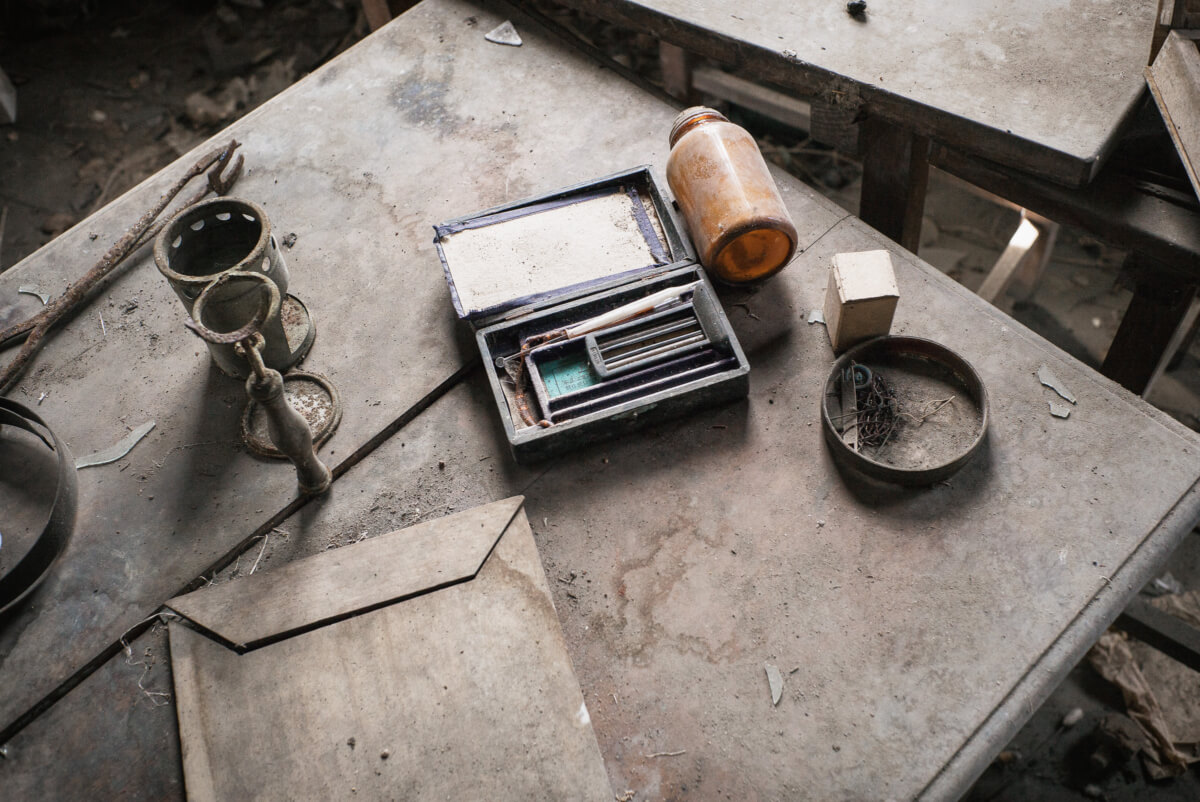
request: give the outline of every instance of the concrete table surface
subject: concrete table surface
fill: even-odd
[[[761,0],[736,5],[675,0],[558,0],[567,5],[628,26],[735,67],[756,80],[773,81],[808,95],[887,119],[905,129],[963,151],[1076,187],[1089,181],[1114,141],[1120,124],[1146,89],[1143,69],[1148,61],[1157,5],[1155,0],[1007,0],[949,3],[927,0],[899,3],[868,3],[865,21],[856,21],[840,2]]]
[[[260,571],[342,542],[522,492],[614,790],[636,789],[639,798],[950,798],[962,792],[1200,517],[1200,438],[1057,350],[793,179],[779,174],[780,187],[801,231],[802,254],[759,291],[726,292],[723,300],[753,367],[750,399],[530,468],[513,465],[481,372],[435,394],[473,354],[457,329],[428,226],[437,221],[645,162],[661,172],[672,109],[558,44],[508,7],[428,0],[233,127],[254,167],[237,192],[263,204],[282,229],[301,234],[289,257],[296,291],[315,309],[320,334],[306,366],[329,374],[341,387],[348,418],[326,449],[340,457],[405,424],[335,482],[331,494],[294,512],[291,468],[249,458],[234,443],[240,386],[211,374],[205,353],[180,327],[181,309],[145,256],[49,344],[23,387],[48,394],[40,409],[77,452],[107,445],[121,434],[115,421],[156,417],[160,428],[122,464],[81,471],[81,523],[57,573],[0,633],[0,725],[13,733],[0,766],[0,788],[51,796],[128,787],[128,771],[163,796],[180,793],[173,719],[138,687],[170,692],[160,666],[146,675],[115,648],[122,633],[214,563],[252,543],[247,562],[263,547]],[[894,330],[944,341],[976,365],[993,396],[989,449],[949,483],[918,492],[867,488],[835,470],[820,436],[817,404],[832,357],[824,331],[801,317],[820,303],[832,253],[883,247],[894,251],[902,297]],[[116,202],[0,279],[0,298],[13,305],[16,284],[64,282],[95,230],[106,240],[139,213],[176,166]],[[1034,372],[1048,364],[1080,399],[1069,420],[1052,419]],[[132,295],[140,298],[139,322],[99,340],[91,313]],[[520,49],[487,43],[482,34],[511,16],[526,42]],[[150,631],[131,644],[132,662],[163,650],[161,634]],[[772,707],[762,664],[784,672],[784,699]],[[42,715],[39,703],[74,677],[80,683]],[[208,462],[187,456],[208,439],[224,443]],[[279,528],[264,545],[253,536]]]

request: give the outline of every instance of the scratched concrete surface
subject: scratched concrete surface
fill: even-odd
[[[779,277],[755,292],[728,292],[723,299],[754,368],[750,399],[533,468],[512,466],[481,376],[475,373],[338,482],[330,497],[283,522],[260,569],[419,519],[523,491],[568,643],[614,787],[648,797],[731,795],[735,798],[906,798],[920,794],[988,718],[1031,676],[1050,686],[1059,667],[1038,661],[1078,619],[1113,617],[1135,584],[1120,571],[1144,551],[1172,546],[1191,523],[1159,524],[1175,506],[1194,518],[1198,438],[1057,350],[788,178],[780,180],[808,248]],[[474,46],[498,13],[447,0],[425,3],[334,65],[365,98],[343,91],[347,112],[328,136],[351,136],[354,109],[370,108],[380,92],[407,94],[410,114],[391,135],[428,159],[467,148],[466,173],[404,174],[417,198],[389,189],[429,222],[648,160],[661,171],[669,110],[523,27],[523,49]],[[802,323],[802,313],[820,304],[828,259],[836,251],[892,246],[903,296],[894,330],[938,339],[961,352],[982,373],[992,395],[992,435],[988,450],[947,485],[921,491],[867,489],[835,471],[819,435],[816,404],[832,358],[823,329]],[[384,262],[352,266],[348,282],[364,292],[383,265],[401,264],[402,277],[377,278],[422,301],[421,320],[439,347],[462,358],[437,260],[415,220],[388,246],[367,219],[359,225]],[[511,141],[539,142],[530,154],[510,147],[508,164],[457,140],[455,131],[472,117],[495,124]],[[401,348],[373,327],[346,324],[321,330],[347,356]],[[1080,399],[1067,422],[1050,418],[1033,372],[1048,363]],[[385,393],[403,382],[392,376],[347,395],[348,408],[385,402],[356,432],[398,414],[405,402]],[[307,92],[327,92],[320,73],[245,122],[247,143],[275,108],[303,108]],[[407,89],[406,76],[445,65],[432,41],[458,55],[444,87]],[[324,225],[324,248],[342,247],[341,217],[323,218],[323,196],[297,202]],[[160,581],[123,596],[127,621],[155,608]],[[102,404],[97,414],[61,424],[73,445],[113,413]],[[270,513],[233,515],[224,494],[225,518],[208,524],[245,533]],[[545,95],[535,74],[571,75],[571,99]],[[771,705],[762,663],[783,670],[786,690],[778,708]],[[85,683],[53,709],[90,717]],[[112,623],[70,653],[88,655],[120,634]],[[352,298],[330,295],[326,319],[351,321]],[[146,283],[165,319],[177,314],[156,274]],[[212,557],[197,531],[187,545],[201,556],[176,562],[177,574]],[[42,770],[43,761],[0,762],[0,777]],[[321,369],[346,381],[359,363],[320,359]],[[56,681],[33,671],[32,648],[19,673],[41,688]],[[82,318],[66,330],[62,346],[85,347]],[[353,84],[360,60],[394,77],[391,87],[374,73]],[[179,339],[178,327],[163,322],[161,340]],[[382,132],[375,143],[403,163]],[[141,747],[114,739],[111,754]],[[127,491],[104,502],[129,507]],[[52,737],[46,729],[29,728],[29,739]],[[164,443],[142,458],[158,457],[174,446]],[[197,396],[196,379],[175,378]],[[31,745],[26,755],[55,754]],[[302,147],[319,149],[325,133]],[[274,465],[282,489],[288,472]],[[115,771],[113,760],[90,770]],[[40,364],[57,364],[49,349]]]

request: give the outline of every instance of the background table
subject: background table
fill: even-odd
[[[17,797],[166,796],[180,791],[173,713],[141,690],[169,691],[162,634],[148,631],[122,653],[121,635],[213,567],[263,558],[258,569],[485,501],[523,492],[613,787],[655,796],[944,798],[962,792],[1200,516],[1196,436],[1060,352],[796,181],[779,174],[780,187],[800,230],[801,256],[760,291],[727,292],[723,299],[753,366],[750,399],[527,469],[511,463],[483,375],[459,370],[474,355],[456,322],[430,236],[436,221],[649,161],[661,172],[673,110],[562,46],[507,7],[429,0],[229,129],[245,146],[250,171],[235,191],[264,205],[279,231],[299,234],[288,258],[295,292],[313,309],[320,333],[306,367],[331,375],[347,404],[343,426],[322,452],[339,474],[329,495],[305,505],[295,499],[293,470],[245,455],[235,435],[243,389],[209,367],[206,351],[182,328],[183,311],[144,253],[99,299],[52,339],[22,386],[78,454],[105,446],[148,417],[159,426],[125,461],[80,473],[80,525],[56,574],[0,633],[0,720],[9,758],[0,762],[0,785]],[[870,489],[837,473],[821,440],[816,409],[832,357],[823,328],[803,323],[803,312],[820,304],[831,254],[882,246],[894,251],[902,296],[895,331],[945,341],[976,365],[992,393],[993,429],[988,450],[949,483],[920,491]],[[17,285],[61,286],[126,226],[181,167],[177,163],[0,277],[0,321],[28,310]],[[1052,419],[1034,372],[1047,363],[1080,397],[1070,420]],[[520,49],[487,43],[482,34],[511,16],[526,42]],[[785,699],[772,708],[763,667],[769,661],[785,673]],[[158,666],[144,672],[147,647]]]
[[[918,243],[926,177],[929,140],[1066,185],[1079,186],[1091,180],[1116,140],[1118,130],[1146,88],[1143,76],[1155,28],[1156,0],[1103,0],[1092,3],[987,0],[949,5],[931,0],[897,4],[869,2],[864,22],[850,17],[843,4],[809,0],[742,3],[738,8],[679,0],[558,0],[566,5],[653,35],[672,44],[723,63],[754,80],[773,82],[840,109],[847,119],[863,117],[861,148],[864,160],[861,218],[915,252]]]

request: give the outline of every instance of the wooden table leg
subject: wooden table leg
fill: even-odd
[[[1191,325],[1187,319],[1197,294],[1197,285],[1163,278],[1144,268],[1149,259],[1131,254],[1126,264],[1126,271],[1131,272],[1135,285],[1133,297],[1101,367],[1101,372],[1136,394],[1144,394],[1161,364],[1172,356],[1169,351],[1173,341],[1178,342],[1176,332],[1183,325]]]
[[[693,103],[692,65],[690,54],[683,48],[665,41],[659,41],[659,58],[663,79],[663,88],[668,94],[684,103]]]
[[[387,0],[362,0],[362,7],[369,27],[372,32],[377,30],[391,20],[392,16]]]
[[[863,156],[863,175],[859,215],[862,220],[914,253],[918,250],[925,195],[928,179],[929,139],[877,118],[869,117],[860,124],[860,139]]]

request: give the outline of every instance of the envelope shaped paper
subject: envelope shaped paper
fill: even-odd
[[[178,597],[167,604],[185,619],[170,625],[170,644],[187,794],[192,800],[257,799],[612,800],[600,752],[567,652],[521,497],[514,497],[305,559],[274,570]]]

